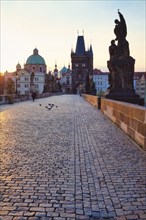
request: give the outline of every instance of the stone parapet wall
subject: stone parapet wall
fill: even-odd
[[[123,102],[115,101],[114,100],[102,99],[101,102],[101,111],[117,125],[128,135],[140,145],[145,151],[146,149],[146,108],[136,105]]]
[[[100,107],[99,98],[97,96],[85,94],[82,94],[82,97],[91,104],[99,109],[100,109]]]
[[[146,150],[146,108],[141,106],[127,103],[118,101],[111,100],[103,98],[101,98],[101,111],[120,128],[129,136],[135,141],[145,150]],[[84,98],[86,100],[93,105],[93,106],[98,107],[98,98],[97,96],[87,95],[82,95]]]
[[[11,95],[0,95],[0,105],[5,104],[12,104],[16,102],[26,101],[28,100],[32,100],[31,94],[23,95],[9,94]],[[63,93],[44,93],[40,94],[37,94],[36,100],[38,98],[43,98],[48,97],[54,95],[60,95]]]

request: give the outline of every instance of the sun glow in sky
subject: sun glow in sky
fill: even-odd
[[[146,23],[145,19],[146,13],[146,0],[114,0],[78,1],[56,1],[42,0],[34,1],[16,0],[18,1],[8,0],[1,0],[1,41],[0,70],[1,72],[10,71],[15,71],[16,65],[19,62],[23,66],[27,59],[32,54],[35,47],[39,50],[39,54],[45,59],[47,66],[47,71],[55,69],[54,68],[56,62],[59,70],[65,65],[67,67],[71,60],[70,56],[72,47],[75,50],[77,38],[77,30],[79,30],[79,35],[83,35],[83,29],[86,49],[92,44],[94,56],[94,67],[102,70],[103,71],[108,71],[107,66],[107,61],[109,58],[108,48],[112,39],[115,39],[114,31],[114,20],[119,19],[117,11],[118,8],[123,15],[127,24],[128,33],[126,38],[129,43],[130,51],[130,55],[136,60],[135,71],[146,71],[146,54],[145,50],[146,46]]]

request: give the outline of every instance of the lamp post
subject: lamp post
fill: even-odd
[[[144,95],[144,105],[146,108],[146,78],[145,80],[145,86],[144,90],[145,88],[144,92],[145,90]]]
[[[17,71],[15,75],[16,83],[16,94],[18,94],[17,87],[17,82],[19,77]]]

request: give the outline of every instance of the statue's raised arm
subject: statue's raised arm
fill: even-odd
[[[116,39],[114,40],[119,40],[117,41],[122,42],[124,39],[125,41],[125,39],[127,35],[127,29],[125,20],[123,16],[118,9],[118,13],[120,20],[120,22],[117,18],[115,21],[115,25],[116,23],[115,27],[114,32],[116,36]]]
[[[127,29],[126,22],[123,16],[120,12],[119,10],[118,12],[119,16],[121,25],[121,29],[123,30],[121,30],[123,34],[123,37],[126,38],[127,34]]]

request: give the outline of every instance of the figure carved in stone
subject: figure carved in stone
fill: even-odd
[[[116,37],[115,41],[119,42],[117,44],[117,50],[116,52],[118,57],[127,56],[131,55],[130,54],[129,48],[129,44],[127,40],[126,39],[127,33],[127,29],[126,22],[123,16],[118,9],[118,16],[119,14],[120,21],[117,19],[115,19],[115,25],[114,32],[116,36]]]
[[[112,39],[111,44],[109,47],[109,51],[110,59],[107,64],[108,68],[110,72],[109,77],[110,89],[118,90],[121,89],[133,89],[133,80],[132,78],[134,70],[134,66],[135,60],[131,57],[130,56],[129,48],[129,44],[127,40],[126,41],[127,32],[127,28],[125,20],[123,16],[118,9],[118,13],[120,20],[120,21],[116,19],[115,22],[116,26],[115,24],[114,32],[116,36],[115,40],[113,40]],[[117,46],[115,43],[117,40]]]
[[[112,40],[111,42],[111,46],[110,44],[109,49],[110,59],[113,59],[115,57],[117,50],[117,45],[115,44],[115,40]]]
[[[116,36],[116,39],[114,40],[122,41],[126,38],[127,34],[127,28],[125,20],[123,16],[118,9],[118,13],[120,20],[120,21],[117,19],[115,19],[115,27],[114,32]]]
[[[128,41],[126,40],[127,32],[127,28],[125,20],[123,16],[118,9],[119,21],[117,18],[115,21],[114,33],[116,37],[115,36],[115,40],[111,40],[111,44],[109,47],[109,52],[110,58],[108,62],[107,60],[107,66],[109,70],[109,82],[110,86],[108,91],[110,92],[106,95],[106,98],[123,101],[133,103],[143,103],[143,101],[139,99],[138,95],[136,94],[134,90],[133,79],[135,60],[134,58],[130,56],[129,45]]]

